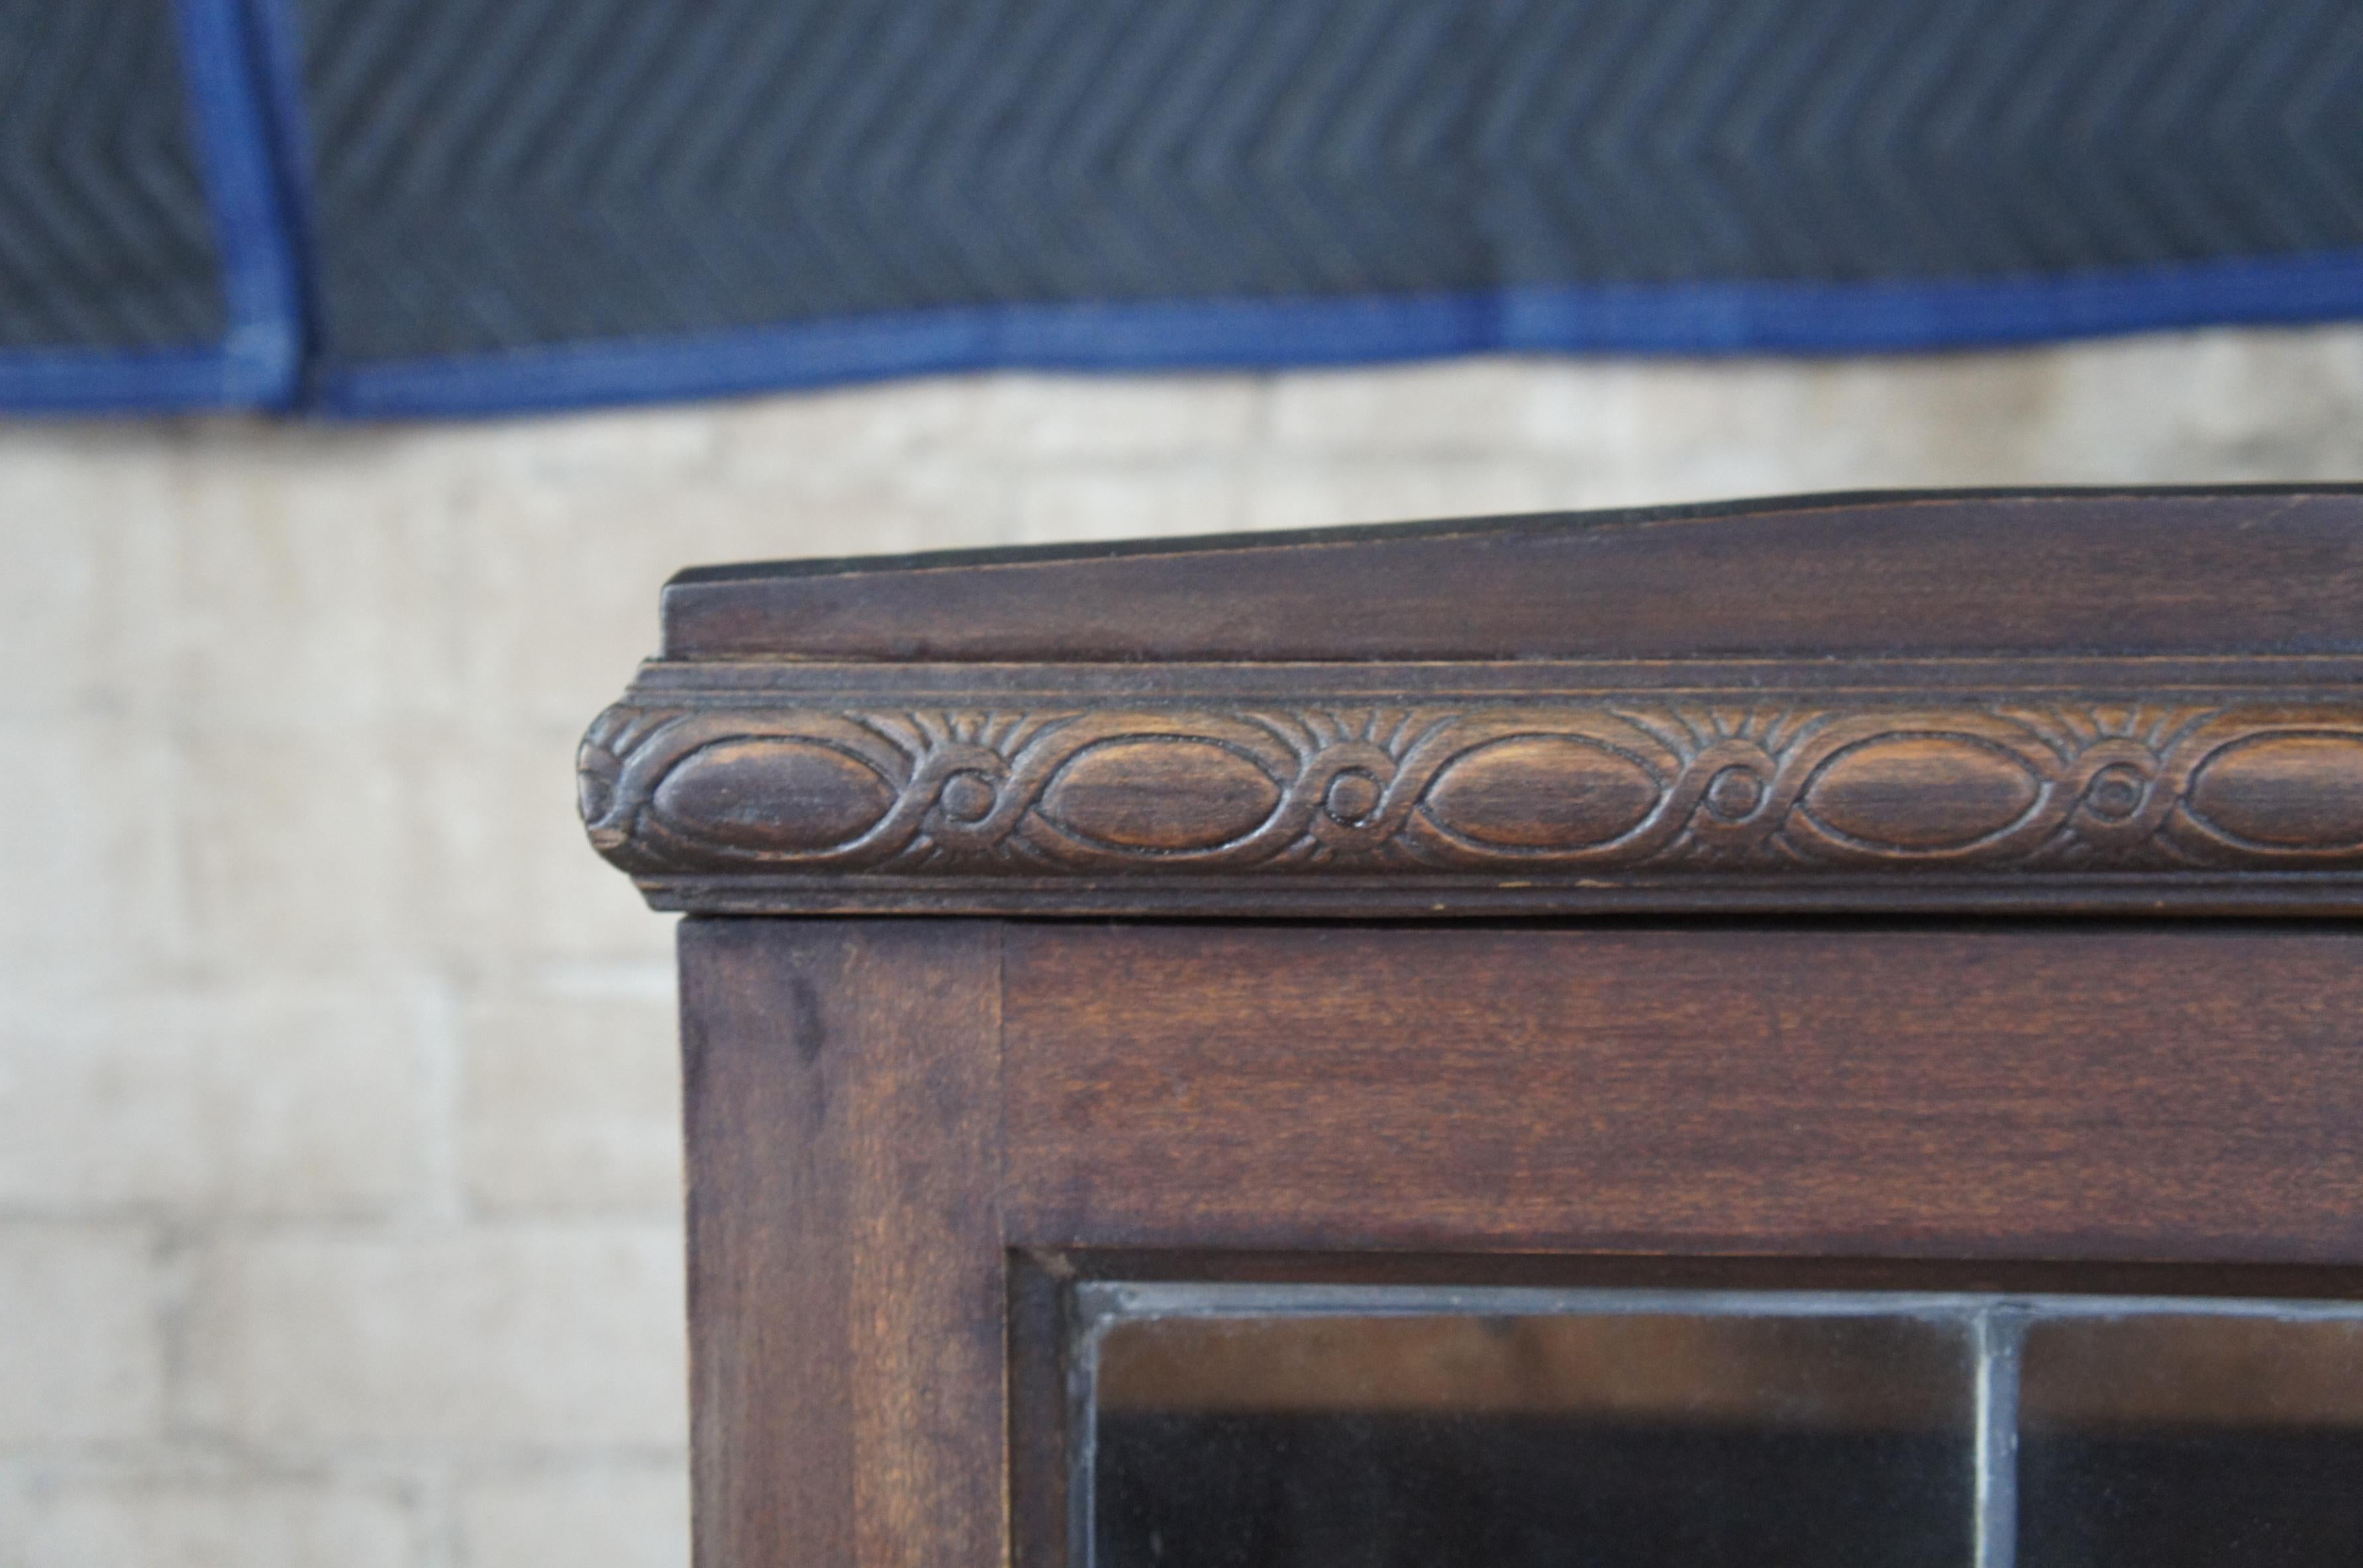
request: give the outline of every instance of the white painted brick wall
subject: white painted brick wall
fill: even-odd
[[[132,1475],[101,1482],[72,1481],[28,1488],[17,1503],[15,1538],[0,1544],[0,1562],[11,1568],[407,1568],[421,1559],[419,1511],[394,1487],[250,1482],[239,1478],[205,1483],[168,1476]]]
[[[0,1232],[0,1449],[55,1446],[67,1452],[151,1441],[162,1436],[166,1392],[164,1330],[171,1291],[160,1267],[156,1237],[139,1228],[94,1222],[12,1224]]]
[[[0,1568],[680,1568],[685,1561],[682,1375],[670,929],[584,846],[571,813],[573,741],[653,643],[656,585],[687,562],[1277,526],[1858,486],[2363,479],[2363,329],[2176,336],[2022,353],[1814,363],[1491,360],[1269,377],[936,380],[808,396],[524,422],[309,428],[227,421],[0,428]]]
[[[222,1239],[198,1261],[183,1327],[183,1368],[173,1412],[176,1426],[299,1455],[322,1445],[430,1449],[475,1460],[517,1451],[579,1456],[667,1449],[685,1440],[684,1367],[674,1327],[683,1311],[676,1233],[664,1221],[615,1221],[574,1225],[479,1223],[448,1226],[293,1229]]]
[[[461,1485],[459,1507],[461,1556],[468,1563],[514,1568],[675,1568],[683,1561],[682,1521],[688,1508],[686,1474],[679,1463],[660,1462],[638,1465],[610,1464],[505,1474],[494,1468],[471,1474]]]
[[[0,1039],[6,1040],[6,1081],[0,1084],[0,1207],[56,1217],[154,1216],[190,1224],[223,1219],[316,1217],[379,1221],[416,1208],[424,1187],[427,1132],[438,1116],[417,1021],[398,1004],[340,990],[159,988],[125,995],[0,999]]]

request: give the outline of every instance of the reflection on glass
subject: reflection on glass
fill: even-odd
[[[2363,1321],[2263,1315],[2193,1316],[2155,1313],[2030,1320],[2025,1331],[2020,1402],[2020,1562],[2029,1568],[2320,1568],[2363,1563]]]
[[[1093,1518],[1095,1568],[1958,1568],[1971,1560],[1975,1368],[1968,1320],[1901,1315],[1650,1311],[1556,1314],[1169,1316],[1115,1322],[1099,1342]]]

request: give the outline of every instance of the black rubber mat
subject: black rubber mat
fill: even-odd
[[[316,167],[324,353],[351,365],[1014,305],[1509,299],[1543,314],[1630,290],[1688,321],[1636,323],[1635,347],[1851,346],[1846,311],[1913,309],[1912,285],[2147,273],[2226,259],[2319,257],[2363,248],[2363,13],[2348,0],[735,0],[657,7],[628,0],[301,0]],[[1214,358],[1298,357],[1289,332],[1225,336],[1215,321]],[[1856,285],[1856,296],[1773,294],[1774,323],[1734,286]],[[1372,351],[1388,348],[1383,308],[1361,321]]]
[[[181,73],[179,48],[170,0],[116,0],[96,5],[59,4],[57,0],[0,0],[0,347],[103,349],[186,348],[216,340],[227,326],[217,260]]]
[[[461,411],[693,393],[982,365],[1283,364],[1501,348],[1825,352],[1992,342],[2222,321],[2305,321],[2363,314],[2363,8],[2347,0],[128,0],[82,6],[0,0],[0,401],[14,396],[6,350],[135,351],[243,342],[250,371],[224,392],[349,413]]]

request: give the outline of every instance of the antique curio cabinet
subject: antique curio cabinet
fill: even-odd
[[[701,1568],[1221,1568],[2349,1565],[2363,1562],[2363,491],[2265,490],[1873,494],[1064,549],[693,569],[663,590],[661,650],[583,743],[582,803],[593,843],[681,924],[696,1546]]]

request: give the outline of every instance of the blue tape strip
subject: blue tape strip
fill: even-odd
[[[588,343],[483,356],[322,367],[313,389],[321,412],[349,418],[494,414],[783,389],[920,373],[1000,368],[1098,370],[1283,366],[1370,361],[1491,351],[1582,351],[1656,354],[1844,353],[1969,347],[2221,324],[2294,324],[2363,315],[2363,250],[2021,278],[1927,282],[1772,282],[1523,288],[1495,293],[1101,304],[1022,304],[899,313],[659,339]]]
[[[186,71],[220,258],[228,324],[223,348],[222,402],[239,405],[284,408],[294,401],[304,350],[300,284],[273,149],[272,120],[260,83],[261,46],[243,0],[175,0]]]
[[[302,37],[293,0],[236,0],[244,6],[252,90],[264,123],[263,152],[268,160],[277,197],[276,229],[291,281],[292,298],[285,304],[298,328],[304,363],[297,367],[298,382],[320,340],[316,306],[320,271],[316,240],[308,122],[303,80]]]

